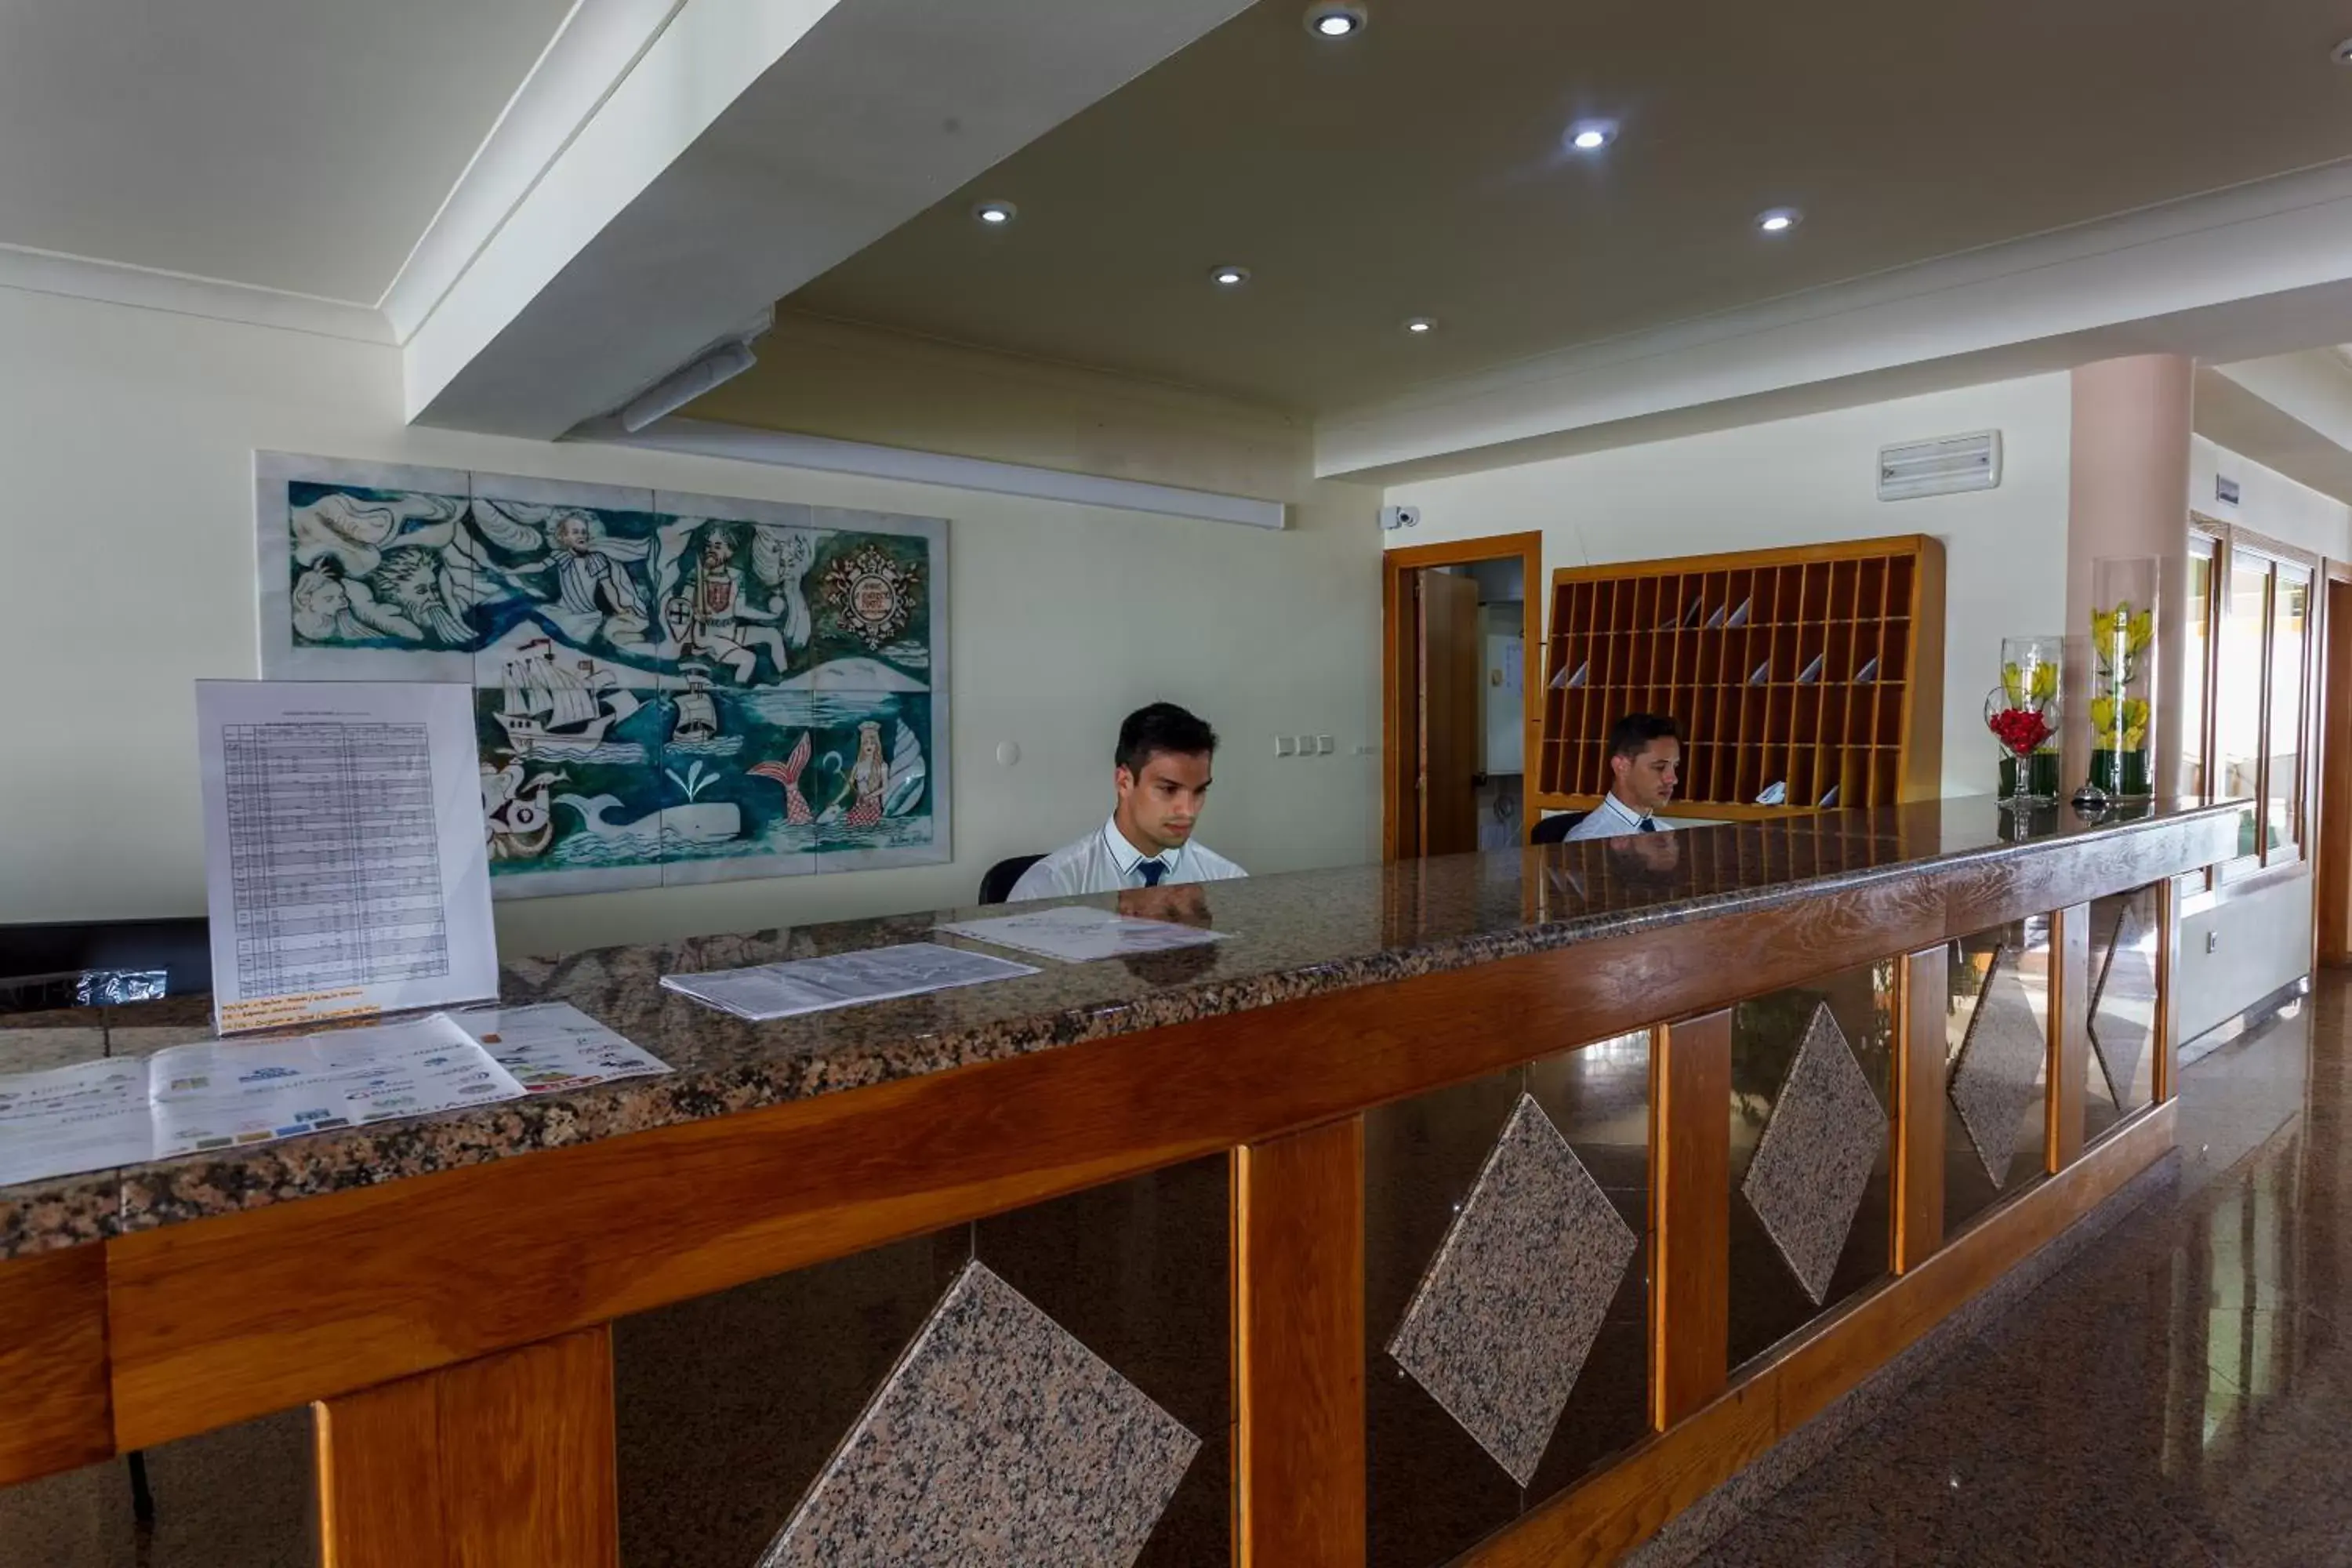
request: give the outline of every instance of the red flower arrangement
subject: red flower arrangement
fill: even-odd
[[[2035,708],[2010,708],[1994,713],[1987,718],[1988,727],[2004,747],[2015,755],[2022,756],[2034,751],[2054,732],[2045,715]]]

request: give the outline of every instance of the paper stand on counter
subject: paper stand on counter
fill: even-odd
[[[471,688],[424,683],[205,682],[195,682],[215,1024],[223,1034],[487,999],[497,994],[497,970]]]
[[[1180,923],[1127,917],[1094,906],[1063,906],[1027,914],[943,924],[936,928],[944,932],[1070,963],[1081,963],[1160,952],[1223,941],[1222,933]]]
[[[932,943],[912,943],[727,971],[662,977],[661,985],[750,1021],[766,1021],[1038,973],[1034,967]]]

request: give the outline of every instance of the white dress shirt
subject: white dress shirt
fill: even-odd
[[[1139,868],[1147,858],[1155,859],[1164,868],[1159,885],[1206,882],[1244,878],[1247,872],[1195,840],[1149,858],[1128,841],[1112,819],[1098,831],[1043,858],[1019,879],[1009,896],[1012,901],[1115,891],[1150,886]]]
[[[1564,843],[1605,838],[1638,833],[1670,830],[1667,824],[1647,814],[1637,813],[1612,794],[1603,796],[1601,804],[1567,834]]]

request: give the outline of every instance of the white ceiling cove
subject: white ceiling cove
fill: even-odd
[[[572,0],[0,0],[0,244],[374,305],[504,108],[570,11]]]

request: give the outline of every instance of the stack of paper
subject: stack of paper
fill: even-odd
[[[940,925],[941,931],[1066,962],[1078,963],[1165,951],[1223,940],[1218,932],[1180,923],[1125,917],[1094,906],[1065,906],[1023,915]]]
[[[1824,668],[1825,655],[1816,655],[1804,668],[1798,678],[1797,685],[1809,685],[1818,682]]]
[[[1034,967],[932,943],[912,943],[730,971],[662,977],[662,986],[751,1021],[765,1021],[1037,973]]]

